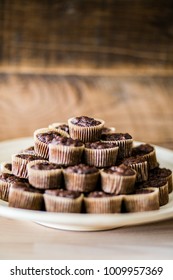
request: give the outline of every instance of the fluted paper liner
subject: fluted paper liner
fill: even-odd
[[[94,173],[86,174],[80,174],[67,172],[66,170],[63,170],[64,177],[65,187],[67,190],[85,192],[89,192],[95,190],[97,186],[97,184],[99,177],[99,171]]]
[[[51,212],[55,212],[74,213],[80,213],[81,211],[83,198],[83,194],[82,193],[79,197],[75,198],[62,197],[54,195],[45,194],[43,195],[45,204],[46,211]]]
[[[101,177],[101,187],[104,192],[111,193],[115,193],[116,195],[121,194],[129,194],[133,192],[136,179],[136,172],[134,169],[134,175],[124,175],[124,176],[114,172],[115,173],[108,173],[103,170],[100,171]]]
[[[49,144],[49,161],[53,163],[66,166],[71,165],[75,165],[80,163],[81,162],[82,154],[84,150],[84,145],[80,146],[68,146],[60,144],[51,144],[53,143]]]
[[[117,196],[99,197],[84,197],[84,201],[85,209],[87,213],[120,213],[121,211],[122,200],[123,196],[119,195]]]
[[[124,207],[126,212],[140,212],[147,211],[158,210],[159,208],[159,190],[156,188],[145,188],[148,190],[153,192],[151,192],[143,194],[138,194],[124,195],[123,200]]]
[[[136,181],[137,182],[142,182],[148,180],[148,165],[147,160],[143,162],[129,164],[129,166],[137,172]]]
[[[9,191],[10,187],[10,183],[9,182],[5,182],[1,180],[0,181],[0,199],[5,200],[3,201],[8,201]]]
[[[118,158],[120,159],[128,157],[130,157],[132,152],[133,143],[133,139],[126,139],[122,140],[112,140],[114,141],[106,140],[102,140],[100,141],[107,143],[105,142],[116,143],[119,148],[118,153]]]
[[[158,164],[156,155],[155,148],[154,149],[154,150],[147,154],[144,154],[143,157],[147,160],[148,164],[148,169],[155,169],[153,168],[158,167]]]
[[[35,210],[43,210],[44,201],[43,198],[43,194],[38,193],[34,192],[30,192],[15,188],[14,189],[11,185],[9,193],[9,205],[10,207],[26,209]]]
[[[28,178],[27,166],[28,160],[23,158],[18,157],[17,154],[13,154],[12,157],[12,173],[18,177],[23,178]]]
[[[40,189],[47,189],[60,188],[61,186],[62,172],[61,168],[54,169],[48,170],[36,170],[31,167],[37,163],[42,163],[47,162],[49,161],[41,160],[36,160],[27,164],[28,176],[29,183],[34,187]]]
[[[96,121],[100,121],[100,124],[94,126],[90,126],[86,127],[80,126],[72,123],[72,120],[75,118],[70,118],[69,120],[68,118],[68,123],[69,127],[70,137],[74,139],[79,139],[83,142],[85,143],[88,142],[93,142],[99,140],[101,136],[103,126],[104,128],[104,122],[103,120],[94,118]]]
[[[110,166],[115,165],[118,153],[119,146],[116,147],[103,149],[97,149],[85,148],[84,151],[84,159],[86,163],[86,164],[91,165],[98,167],[106,167]]]

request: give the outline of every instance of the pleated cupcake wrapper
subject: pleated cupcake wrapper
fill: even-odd
[[[148,168],[149,170],[151,169],[155,169],[153,168],[158,167],[158,164],[156,155],[155,148],[153,151],[149,153],[144,155],[143,157],[147,160],[148,164]]]
[[[116,148],[97,149],[93,149],[85,148],[84,151],[84,156],[86,164],[91,165],[93,165],[97,167],[105,167],[113,165],[115,165],[118,153],[118,147],[114,147]]]
[[[159,190],[156,188],[147,188],[145,189],[152,190],[152,192],[143,194],[136,194],[124,195],[123,200],[123,205],[124,207],[126,212],[138,212],[147,211],[158,210],[159,208]]]
[[[121,159],[126,157],[130,157],[132,152],[133,143],[133,139],[124,139],[126,140],[122,140],[108,141],[102,140],[102,142],[106,142],[115,143],[117,144],[119,148],[118,153],[118,158]]]
[[[38,155],[44,158],[44,159],[48,159],[49,155],[49,149],[48,144],[45,143],[40,141],[37,137],[38,134],[42,133],[53,132],[57,132],[62,136],[66,136],[66,132],[58,129],[44,128],[40,128],[42,129],[39,129],[35,131],[34,132],[34,149],[37,155]]]
[[[23,178],[28,178],[27,166],[28,160],[21,158],[17,157],[17,155],[13,154],[12,157],[12,173],[18,177]]]
[[[64,166],[71,165],[75,165],[80,163],[81,162],[82,154],[84,150],[84,145],[78,147],[61,145],[49,144],[49,161],[60,165],[66,165]]]
[[[45,204],[46,211],[51,212],[55,212],[72,213],[80,213],[81,211],[83,198],[83,194],[82,194],[77,198],[70,198],[57,196],[46,194],[43,195]]]
[[[136,182],[142,182],[148,180],[148,165],[147,161],[146,161],[139,163],[135,163],[128,165],[137,172]]]
[[[10,184],[9,182],[5,182],[0,180],[0,199],[5,200],[3,201],[8,201],[9,194]]]
[[[64,137],[66,133],[66,137],[70,137],[69,133],[68,133],[62,129],[60,128],[56,128],[60,125],[66,124],[64,123],[60,123],[62,122],[58,123],[60,122],[56,123],[53,123],[48,126],[48,128],[57,130],[58,132],[62,131],[60,132],[65,133],[64,135]]]
[[[36,160],[27,164],[28,176],[29,183],[34,187],[40,189],[47,189],[60,188],[61,186],[62,172],[61,168],[57,169],[47,170],[36,170],[31,167],[37,163],[41,163],[46,162],[48,161],[40,160]]]
[[[42,210],[44,204],[43,195],[38,193],[29,192],[22,190],[16,189],[12,187],[10,188],[9,197],[9,206],[12,207],[25,209],[38,210]]]
[[[96,120],[101,122],[99,125],[86,127],[79,126],[72,123],[73,118],[70,118],[68,121],[69,129],[70,133],[70,137],[74,139],[79,139],[83,142],[85,143],[88,142],[93,142],[99,140],[101,136],[103,126],[104,128],[104,122],[103,120],[97,119]]]
[[[12,171],[7,168],[6,167],[7,164],[10,164],[7,162],[1,162],[0,165],[0,172],[5,173],[12,174]]]
[[[168,183],[166,183],[166,184],[160,187],[159,188],[159,202],[160,206],[166,205],[168,203],[169,199],[168,187]]]
[[[172,172],[169,176],[165,177],[168,183],[168,193],[171,193],[173,190],[173,183]]]
[[[116,195],[121,194],[128,194],[133,192],[136,179],[136,172],[134,169],[135,174],[130,176],[123,176],[116,173],[111,174],[103,171],[100,171],[101,175],[101,186],[102,190],[108,193],[115,193]]]
[[[121,196],[100,197],[84,197],[84,201],[85,209],[87,213],[119,213],[121,212],[121,208],[123,196],[119,195]]]
[[[92,191],[96,189],[99,176],[99,172],[94,173],[90,174],[85,174],[69,173],[64,170],[63,172],[64,174],[65,188],[68,190],[84,192],[88,192]]]

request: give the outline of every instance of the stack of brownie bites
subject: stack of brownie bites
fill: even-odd
[[[147,144],[134,145],[132,136],[127,133],[118,133],[114,127],[106,127],[104,120],[83,116],[70,118],[66,123],[54,123],[45,128],[38,129],[34,133],[33,142],[33,146],[12,155],[12,159],[11,163],[1,163],[0,184],[0,198],[8,202],[10,207],[54,212],[77,213],[121,213],[157,210],[162,206],[168,203],[169,199],[169,195],[172,191],[172,171],[166,168],[160,168],[157,159],[156,152],[154,146]]]

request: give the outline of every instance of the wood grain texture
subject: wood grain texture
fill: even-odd
[[[32,136],[35,129],[48,126],[51,122],[66,121],[69,117],[83,115],[103,118],[106,122],[106,126],[115,126],[119,132],[129,132],[135,140],[148,142],[170,148],[173,148],[173,96],[172,92],[173,86],[173,81],[172,77],[153,76],[91,76],[69,75],[45,75],[23,74],[10,75],[6,74],[0,74],[0,110],[1,114],[0,123],[0,140],[9,139],[28,136]]]
[[[13,1],[7,0],[0,0],[0,66],[7,66],[22,67],[27,65],[34,68],[41,67],[48,69],[52,67],[59,68],[59,67],[98,68],[113,68],[119,65],[140,65],[160,67],[161,66],[165,69],[172,67],[173,61],[173,2],[170,0],[160,0],[156,1],[152,0],[102,0],[82,0],[46,0],[42,1],[32,0],[17,0]]]
[[[44,227],[31,222],[7,219],[0,217],[1,228],[0,233],[0,260],[21,260],[25,259],[34,260],[38,259],[43,260],[89,260],[93,259],[98,260],[160,260],[172,260],[173,256],[172,229],[173,231],[173,220],[171,220],[139,226],[131,227],[118,228],[114,230],[95,232],[79,232],[56,230]]]

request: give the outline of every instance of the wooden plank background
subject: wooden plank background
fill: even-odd
[[[173,8],[173,1],[135,0],[106,0],[101,1],[97,0],[90,1],[68,0],[32,1],[22,0],[0,0],[0,117],[0,141],[19,137],[32,136],[35,129],[46,126],[52,122],[63,121],[74,115],[89,115],[105,119],[107,125],[115,126],[118,131],[131,133],[135,140],[149,142],[173,149]]]

